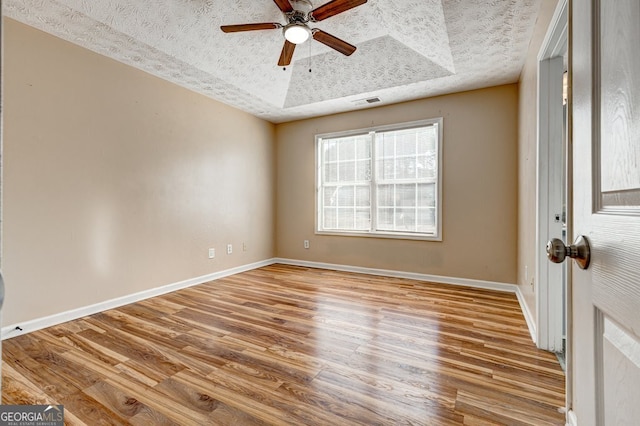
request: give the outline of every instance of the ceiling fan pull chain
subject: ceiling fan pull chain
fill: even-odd
[[[311,40],[309,40],[309,54],[308,58],[309,66],[309,73],[313,72],[312,71],[311,64]]]

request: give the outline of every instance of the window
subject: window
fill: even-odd
[[[441,240],[441,170],[442,118],[422,121],[342,133],[316,136],[317,158],[317,232],[344,235],[374,236]]]

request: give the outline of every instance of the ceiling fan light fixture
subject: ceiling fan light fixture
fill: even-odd
[[[292,23],[285,26],[283,30],[285,39],[294,44],[299,44],[303,43],[308,40],[311,35],[311,31],[305,24],[299,23]]]

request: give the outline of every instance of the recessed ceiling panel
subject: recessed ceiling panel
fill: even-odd
[[[420,53],[442,67],[446,68],[453,73],[455,69],[449,44],[449,40],[442,1],[438,0],[408,0],[404,1],[386,1],[377,2],[377,6],[380,10],[380,25],[388,29],[389,34],[407,46]]]
[[[361,43],[356,52],[351,56],[347,57],[336,52],[330,52],[297,61],[294,65],[284,108],[290,108],[363,93],[400,86],[404,86],[423,81],[451,75],[451,72],[391,37],[386,36]],[[331,78],[336,69],[341,70],[339,79]]]

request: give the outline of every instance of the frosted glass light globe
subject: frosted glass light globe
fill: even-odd
[[[294,44],[300,44],[305,42],[311,35],[311,31],[306,25],[302,24],[290,24],[285,27],[284,31],[284,35],[286,39],[290,42]]]

